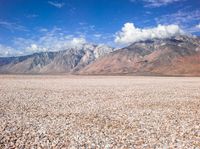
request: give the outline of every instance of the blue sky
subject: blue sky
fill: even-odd
[[[81,44],[86,42],[100,44],[107,44],[114,47],[119,46],[118,41],[122,43],[129,39],[129,41],[135,41],[141,39],[140,36],[136,39],[132,39],[132,37],[127,37],[127,35],[133,35],[136,33],[141,34],[137,30],[153,32],[150,30],[157,31],[158,24],[162,25],[161,29],[166,26],[171,25],[177,25],[182,31],[200,36],[200,0],[0,0],[0,56],[8,56],[18,54],[25,54],[33,52],[62,50],[62,49],[75,44]],[[167,31],[172,28],[165,28]],[[133,31],[129,34],[129,29]],[[178,28],[175,33],[179,32]],[[119,36],[119,40],[115,39]],[[125,24],[129,22],[129,25]]]

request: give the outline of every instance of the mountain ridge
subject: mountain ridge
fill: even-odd
[[[0,73],[29,74],[61,74],[59,73],[82,75],[114,75],[118,74],[123,75],[129,74],[134,75],[189,75],[200,75],[200,37],[184,36],[174,36],[174,37],[163,39],[155,39],[140,41],[133,43],[126,47],[120,49],[116,49],[109,47],[105,45],[98,45],[86,44],[79,48],[70,48],[62,51],[52,52],[47,52],[35,53],[31,55],[16,57],[0,58]]]
[[[103,75],[112,74],[136,74],[145,75],[149,74],[154,75],[200,75],[200,61],[199,57],[200,53],[200,39],[192,37],[184,36],[177,36],[172,38],[162,39],[158,39],[142,41],[136,42],[126,47],[111,53],[102,58],[98,59],[94,62],[82,69],[79,73],[82,74],[99,74]],[[183,68],[184,65],[191,66],[187,68]],[[189,59],[193,59],[194,56],[194,62]],[[194,66],[193,70],[189,69]]]
[[[100,57],[114,50],[115,49],[104,45],[99,45],[85,44],[81,47],[77,48],[70,48],[66,50],[54,52],[45,52],[35,53],[30,55],[15,57],[10,57],[6,58],[4,57],[0,58],[0,73],[13,73],[20,74],[33,73],[38,74],[47,73],[70,73],[74,71],[74,69],[77,71],[86,65],[90,63],[99,57]]]

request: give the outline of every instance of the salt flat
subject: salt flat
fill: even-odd
[[[0,148],[10,148],[14,147],[19,148],[81,148],[156,148],[200,148],[200,78],[180,77],[148,77],[126,76],[68,76],[62,75],[58,76],[38,75],[33,76],[29,75],[25,76],[21,75],[0,75]]]

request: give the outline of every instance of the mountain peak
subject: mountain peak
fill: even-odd
[[[84,67],[94,61],[98,58],[103,56],[113,51],[114,51],[114,49],[105,45],[104,45],[83,44],[82,46],[71,48],[66,49],[62,51],[54,52],[45,52],[35,53],[31,55],[17,57],[7,58],[0,58],[0,72],[3,73],[67,73],[76,71]]]
[[[175,36],[170,38],[160,39],[154,39],[136,42],[126,47],[109,54],[101,59],[97,59],[96,61],[82,69],[79,73],[83,74],[138,74],[147,75],[151,74],[156,75],[200,75],[200,39],[195,37],[185,36]]]

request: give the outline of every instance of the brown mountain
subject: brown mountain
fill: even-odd
[[[156,39],[138,42],[134,43],[127,47],[113,52],[105,56],[98,59],[84,68],[79,71],[79,74],[103,74],[107,75],[114,74],[122,74],[145,75],[185,75],[196,76],[196,75],[200,76],[200,38],[198,37],[181,36],[177,36],[167,39]]]

